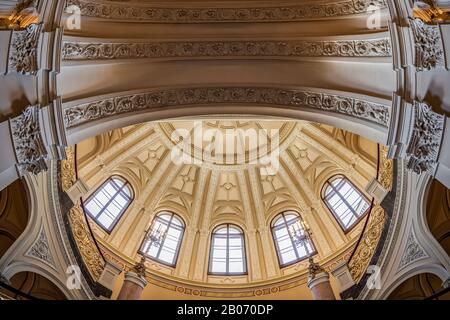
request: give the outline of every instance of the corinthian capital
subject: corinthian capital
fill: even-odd
[[[443,44],[441,32],[439,25],[429,25],[418,19],[411,20],[411,27],[413,32],[415,44],[415,65],[420,70],[430,70],[445,65],[444,56]]]
[[[407,153],[408,167],[417,173],[427,172],[433,175],[437,165],[444,127],[444,121],[445,117],[433,111],[430,106],[425,103],[416,102],[414,106],[414,119],[411,138],[408,146]]]
[[[39,114],[40,110],[38,106],[31,106],[26,108],[24,112],[19,116],[10,120],[10,126],[17,162],[17,167],[20,175],[22,175],[26,172],[37,174],[48,169],[46,164],[47,154],[47,150],[42,138],[40,125]]]
[[[15,72],[28,75],[34,75],[38,70],[38,53],[39,41],[41,33],[41,25],[37,24],[31,24],[26,29],[13,31],[9,49],[8,66],[8,73],[12,73]]]

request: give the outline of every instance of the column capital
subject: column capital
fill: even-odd
[[[21,115],[18,116],[9,120],[10,127],[17,163],[16,167],[20,176],[22,176],[27,172],[38,174],[41,172],[46,171],[48,167],[46,161],[48,157],[48,153],[43,140],[40,123],[40,110],[39,106],[35,105],[26,108]]]
[[[414,108],[414,118],[411,136],[410,137],[407,151],[408,168],[419,174],[423,172],[427,172],[434,177],[437,166],[444,130],[445,116],[434,112],[428,104],[416,101],[413,106]]]

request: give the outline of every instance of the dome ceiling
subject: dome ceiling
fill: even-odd
[[[171,138],[175,130],[186,130],[193,138],[196,122],[187,120],[147,123],[112,131],[77,144],[78,175],[87,183],[91,194],[111,175],[120,175],[129,181],[135,193],[135,199],[110,234],[91,221],[91,225],[103,251],[123,261],[131,262],[139,260],[138,252],[146,231],[157,213],[164,210],[175,212],[187,223],[176,269],[147,259],[148,267],[157,274],[182,281],[224,286],[227,282],[226,278],[207,275],[208,241],[211,232],[214,227],[223,223],[232,223],[241,227],[247,235],[248,275],[233,278],[230,283],[247,284],[278,280],[306,273],[306,261],[301,262],[286,268],[280,268],[270,231],[271,220],[279,213],[290,209],[300,213],[312,229],[312,239],[318,252],[316,259],[324,264],[350,253],[361,232],[364,220],[349,233],[345,234],[321,200],[321,189],[326,180],[336,174],[345,174],[361,191],[377,175],[377,144],[342,130],[309,122],[247,119],[212,119],[201,122],[203,133],[209,130],[217,134],[236,129],[269,132],[273,130],[279,131],[280,150],[278,171],[270,173],[261,169],[259,162],[246,157],[244,162],[221,162],[223,154],[198,164],[188,163],[175,163],[171,157],[174,143]],[[246,156],[252,150],[246,143]]]

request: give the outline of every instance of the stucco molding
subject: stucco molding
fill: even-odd
[[[204,87],[202,88],[189,88],[165,89],[114,97],[73,106],[64,110],[64,115],[66,128],[70,128],[93,121],[106,118],[111,116],[157,108],[191,105],[244,104],[284,106],[293,107],[303,107],[342,114],[353,117],[387,127],[390,117],[389,106],[367,101],[358,98],[348,97],[340,95],[298,90],[261,87]]]
[[[163,58],[228,57],[346,57],[391,57],[391,51],[390,42],[388,38],[360,40],[320,41],[305,40],[287,41],[188,41],[166,42],[111,42],[107,43],[67,42],[63,43],[63,60],[70,61],[93,60],[132,59],[155,58]]]
[[[440,67],[445,67],[445,62],[442,37],[439,25],[429,25],[419,19],[411,20],[411,26],[413,33],[415,44],[415,65],[420,70],[431,70]]]
[[[408,168],[419,174],[423,172],[427,172],[433,176],[437,165],[443,136],[445,121],[445,116],[434,112],[430,106],[425,103],[417,102],[414,105],[414,120],[412,133],[407,151]]]
[[[17,161],[17,167],[18,171],[21,176],[26,172],[30,172],[36,174],[47,170],[47,166],[46,162],[47,158],[47,151],[41,134],[40,121],[40,110],[39,106],[28,106],[21,115],[10,120],[10,128]]]
[[[267,7],[261,6],[253,6],[233,8],[231,7],[198,7],[188,6],[182,7],[146,5],[138,4],[132,5],[126,2],[120,3],[114,3],[102,1],[74,0],[68,0],[65,7],[74,6],[80,8],[82,15],[96,18],[126,21],[139,21],[157,23],[199,23],[230,22],[272,22],[297,21],[330,18],[366,13],[369,7],[373,5],[384,9],[386,5],[384,0],[345,0],[321,3],[306,3],[293,6],[291,5]]]
[[[8,62],[8,73],[16,72],[25,75],[35,75],[38,69],[38,49],[42,25],[38,24],[31,24],[26,29],[20,30],[15,30],[12,32],[12,36],[10,44]]]

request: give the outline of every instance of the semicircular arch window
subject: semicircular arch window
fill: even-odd
[[[247,273],[244,233],[239,227],[231,224],[226,224],[216,227],[212,234],[211,241],[209,269],[209,274],[218,275],[242,275]]]

